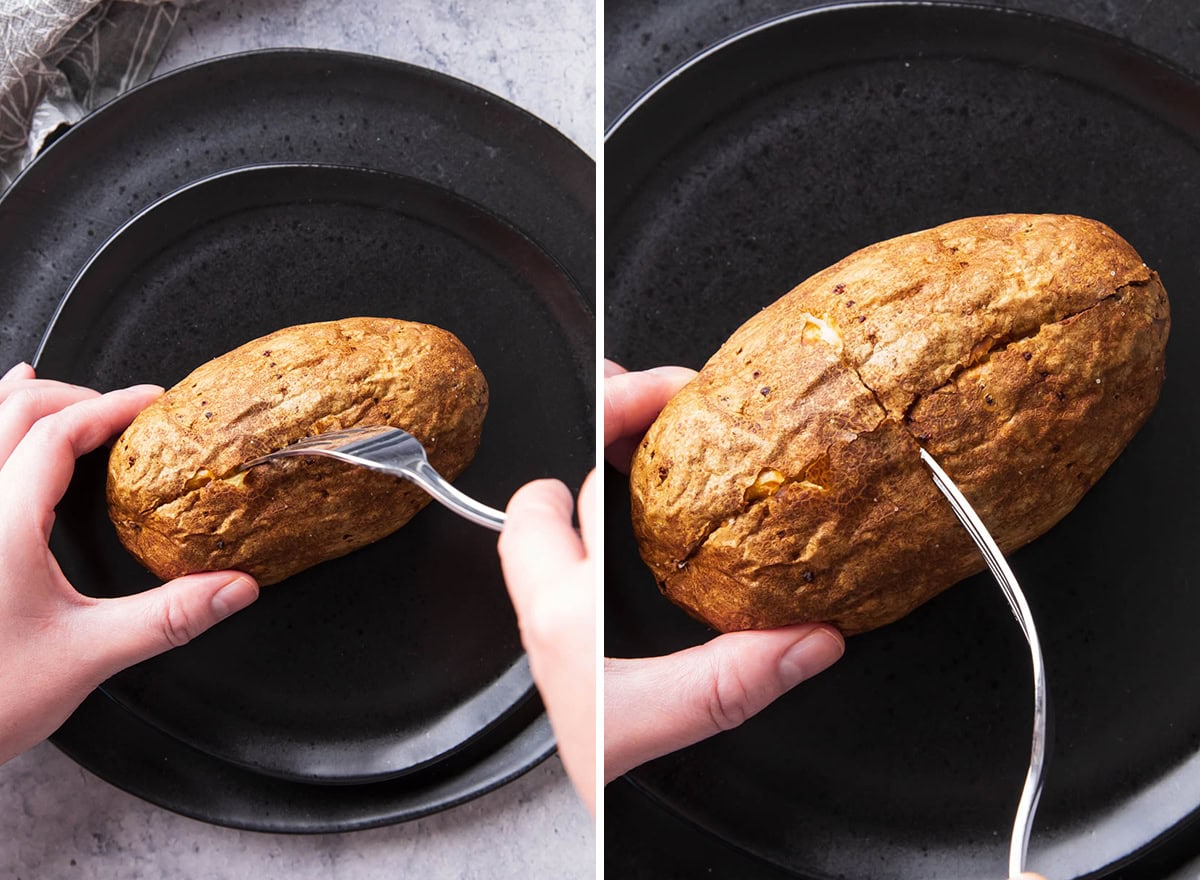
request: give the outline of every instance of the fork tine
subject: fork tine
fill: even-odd
[[[395,475],[413,482],[440,502],[467,519],[497,531],[501,529],[505,520],[504,514],[467,496],[444,479],[429,462],[425,447],[416,437],[401,429],[388,426],[369,426],[352,428],[310,436],[284,448],[244,463],[238,470],[243,471],[278,458],[309,454],[330,456],[350,463]]]
[[[392,429],[384,433],[368,433],[360,439],[356,439],[341,447],[342,451],[368,458],[387,458],[394,452],[401,451],[413,461],[428,459],[423,446],[412,435],[397,429]]]
[[[283,449],[302,449],[318,447],[341,447],[357,441],[365,440],[380,435],[385,436],[398,429],[386,426],[360,426],[312,435],[303,438]]]

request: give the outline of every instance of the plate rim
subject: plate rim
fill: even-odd
[[[602,142],[606,147],[610,138],[641,109],[655,99],[664,89],[715,54],[758,34],[778,26],[813,17],[826,17],[831,13],[861,12],[882,9],[956,10],[969,13],[982,13],[989,16],[1010,16],[1029,20],[1033,23],[1076,31],[1079,37],[1099,40],[1113,49],[1137,56],[1153,65],[1165,68],[1193,86],[1200,86],[1200,73],[1195,74],[1161,55],[1115,35],[1073,20],[1038,11],[957,0],[831,0],[826,3],[772,16],[727,35],[677,64],[644,89],[605,126]],[[1050,66],[1042,66],[1042,70],[1053,71]]]
[[[454,789],[442,796],[409,808],[368,811],[350,819],[332,820],[314,819],[311,809],[293,808],[280,822],[268,819],[272,811],[249,811],[254,819],[231,818],[163,797],[160,788],[144,784],[142,779],[129,780],[85,763],[86,749],[79,749],[79,740],[70,733],[64,737],[62,728],[49,740],[55,747],[81,767],[114,787],[175,814],[218,826],[242,831],[294,835],[356,832],[420,819],[463,804],[495,790],[527,773],[557,752],[556,739],[544,710],[509,740],[471,766],[471,770],[490,769],[493,762],[498,765],[481,783]],[[132,728],[127,725],[124,732],[149,733],[151,737],[169,740],[171,754],[198,754],[201,761],[213,761],[217,771],[231,771],[240,776],[257,777],[253,771],[225,762],[180,743],[138,718],[132,718],[125,713],[125,718],[133,722]],[[93,719],[111,710],[114,702],[106,695],[94,690],[75,712]],[[270,782],[292,789],[355,790],[359,785],[311,785],[268,776]],[[523,760],[504,763],[503,752],[525,737],[531,741],[530,754]],[[404,782],[406,776],[367,785],[389,786]],[[172,755],[164,754],[159,758],[165,765],[170,763]]]
[[[168,81],[198,75],[208,68],[231,63],[296,59],[326,59],[354,64],[389,67],[401,71],[410,76],[429,78],[447,88],[459,90],[484,103],[498,105],[503,112],[514,114],[553,141],[575,160],[582,159],[594,171],[596,162],[559,129],[513,102],[465,79],[399,59],[346,50],[308,47],[265,47],[227,53],[195,61],[153,76],[131,88],[89,113],[58,136],[18,173],[7,188],[0,193],[0,212],[4,209],[5,203],[26,177],[31,175],[44,157],[56,151],[65,152],[63,145],[79,139],[79,132],[94,127],[97,119],[104,119],[128,100],[159,89]],[[572,188],[571,195],[582,197],[581,201],[595,217],[595,185]]]
[[[258,176],[289,171],[375,176],[401,186],[425,191],[461,204],[523,239],[561,273],[594,317],[595,309],[571,271],[521,228],[478,202],[453,190],[411,175],[375,168],[324,162],[277,161],[241,164],[196,178],[165,193],[141,208],[112,232],[96,249],[74,275],[47,322],[30,361],[30,366],[37,367],[58,321],[70,303],[76,289],[97,263],[106,258],[106,252],[117,244],[121,237],[179,198],[189,197],[197,191],[242,175]]]

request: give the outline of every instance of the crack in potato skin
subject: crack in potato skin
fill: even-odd
[[[328,459],[308,458],[284,459],[238,474],[240,464],[313,434],[360,425],[391,424],[409,431],[423,443],[434,467],[450,480],[461,474],[477,450],[488,401],[487,383],[467,349],[451,333],[430,325],[380,318],[353,318],[286,328],[250,342],[198,368],[140,414],[113,446],[108,471],[108,506],[120,540],[141,563],[164,580],[190,572],[230,568],[246,571],[266,585],[382,538],[404,524],[431,499],[409,482]]]
[[[759,628],[806,620],[829,620],[850,634],[891,622],[982,566],[982,560],[918,463],[918,443],[926,446],[960,485],[1007,552],[1033,539],[1064,516],[1109,466],[1149,415],[1161,385],[1170,311],[1162,286],[1129,245],[1097,221],[1054,215],[1008,215],[964,220],[869,247],[812,277],[742,326],[660,416],[640,446],[631,471],[632,513],[641,552],[668,597],[720,630]],[[746,492],[765,468],[786,476],[774,494],[747,503]],[[823,460],[822,479],[808,480],[808,470]],[[657,468],[653,482],[645,478],[645,462]],[[824,332],[810,332],[815,316]]]

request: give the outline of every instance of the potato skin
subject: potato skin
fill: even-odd
[[[965,219],[869,246],[807,280],[745,323],[665,408],[636,451],[631,471],[632,519],[642,555],[667,597],[718,630],[764,628],[804,621],[829,621],[848,635],[884,626],[985,565],[918,458],[922,444],[958,484],[1006,552],[1042,534],[1067,514],[1105,471],[1148,417],[1160,392],[1169,324],[1169,300],[1157,276],[1122,238],[1099,221],[1060,215],[1003,215]]]
[[[141,563],[163,580],[198,571],[233,569],[246,571],[265,586],[382,538],[402,526],[431,499],[408,481],[324,458],[290,458],[236,473],[240,464],[311,434],[363,425],[391,424],[409,431],[423,443],[433,466],[449,480],[459,475],[475,455],[488,402],[487,384],[470,353],[452,333],[430,325],[383,318],[363,317],[289,327],[250,342],[199,367],[140,414],[116,442],[109,459],[107,491],[109,513],[122,543]]]

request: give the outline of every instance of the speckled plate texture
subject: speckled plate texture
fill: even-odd
[[[551,474],[578,486],[592,461],[593,377],[593,163],[561,135],[499,98],[442,75],[397,63],[335,53],[290,51],[239,55],[179,71],[134,91],[78,125],[35,163],[0,204],[0,276],[8,278],[6,360],[30,356],[44,325],[36,362],[41,374],[106,389],[144,380],[171,386],[199,363],[281,326],[365,314],[429,322],[453,331],[471,349],[489,382],[492,400],[478,456],[458,482],[467,493],[500,507],[522,482]],[[553,738],[531,681],[496,558],[495,536],[433,505],[390,538],[268,589],[254,606],[185,647],[127,671],[105,684],[53,738],[58,745],[98,775],[163,806],[220,824],[274,831],[341,830],[412,818],[475,796],[527,770],[553,750]],[[118,545],[103,510],[104,455],[84,457],[59,514],[52,545],[68,576],[86,593],[111,596],[155,583]]]
[[[1054,878],[1161,876],[1171,847],[1186,847],[1200,795],[1200,644],[1191,634],[1200,613],[1191,549],[1200,519],[1192,500],[1200,489],[1194,454],[1200,423],[1188,382],[1200,369],[1192,339],[1200,331],[1197,197],[1200,184],[1200,87],[1176,70],[1108,36],[1054,19],[1010,11],[943,4],[847,4],[796,14],[741,34],[672,73],[615,123],[606,141],[605,354],[634,369],[675,362],[698,368],[740,323],[809,275],[866,244],[963,216],[1014,211],[1081,213],[1121,231],[1161,275],[1174,309],[1166,386],[1152,419],[1101,482],[1058,527],[1010,559],[1039,621],[1056,719],[1052,759],[1031,846],[1030,867]],[[852,639],[844,660],[738,729],[630,773],[633,783],[668,811],[741,851],[737,860],[712,847],[710,861],[671,846],[688,839],[683,824],[643,847],[624,838],[623,808],[638,809],[625,788],[609,801],[607,866],[621,876],[646,877],[701,869],[725,877],[988,878],[1003,876],[1012,818],[1028,759],[1032,699],[1027,650],[995,582],[977,576],[890,627]],[[611,471],[606,490],[606,650],[615,656],[647,656],[695,644],[713,635],[661,598],[631,539],[626,484]]]

